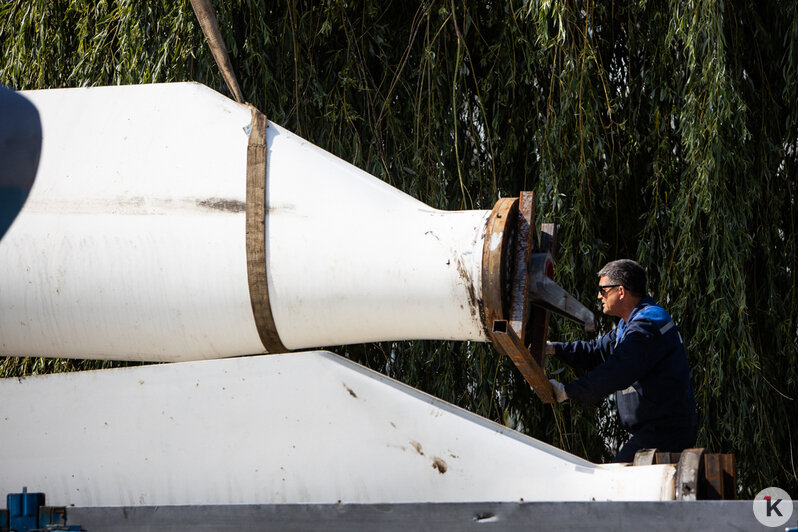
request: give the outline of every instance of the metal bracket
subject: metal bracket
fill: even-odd
[[[551,387],[546,377],[544,366],[540,364],[525,346],[516,333],[506,320],[495,320],[493,326],[492,333],[496,349],[509,357],[520,371],[543,403],[551,404],[555,402]]]
[[[635,454],[633,465],[676,464],[676,499],[681,500],[733,500],[737,499],[736,490],[736,478],[733,454],[721,453],[706,453],[703,448],[685,449],[682,453],[660,452],[655,449],[642,449]]]
[[[639,466],[652,465],[656,464],[656,449],[642,449],[636,452],[633,461],[633,466]]]
[[[45,532],[66,531],[79,532],[83,530],[80,525],[67,525],[66,507],[53,507],[45,506],[45,493],[28,493],[27,488],[23,487],[22,493],[12,493],[7,495],[7,510],[0,510],[0,532],[33,530]]]
[[[675,494],[676,500],[693,501],[697,500],[698,494],[699,478],[702,471],[702,461],[703,447],[683,450],[676,468],[676,483]]]
[[[556,245],[556,225],[542,224],[539,244],[534,228],[535,200],[534,192],[520,192],[520,198],[501,199],[496,203],[488,221],[483,252],[483,304],[486,330],[498,351],[508,356],[544,403],[555,403],[554,396],[545,373],[545,349],[550,312],[555,312],[581,323],[590,331],[593,326],[593,314],[553,281],[553,255]]]

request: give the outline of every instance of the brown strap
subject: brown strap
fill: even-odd
[[[214,10],[210,4],[210,0],[191,0],[192,6],[211,50],[213,56],[231,93],[237,102],[242,104],[246,102],[235,75],[233,71],[232,65],[218,25]]]
[[[266,203],[265,199],[267,148],[266,138],[267,118],[254,107],[250,106],[252,115],[251,127],[247,151],[246,197],[246,240],[247,268],[250,297],[256,327],[265,351],[271,353],[278,353],[287,351],[280,338],[275,325],[269,297],[265,244]],[[238,103],[245,104],[245,99],[232,68],[229,56],[220,32],[217,19],[209,0],[191,0],[192,6],[217,64],[230,91]]]
[[[246,233],[247,267],[251,303],[257,330],[266,351],[270,353],[279,353],[287,351],[280,338],[275,325],[269,297],[265,242],[266,202],[265,194],[267,149],[266,135],[267,123],[266,116],[251,106],[252,123],[247,150],[246,205]]]

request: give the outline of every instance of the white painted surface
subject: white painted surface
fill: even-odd
[[[40,169],[26,206],[0,244],[0,349],[5,354],[86,358],[171,361],[212,358],[263,352],[253,319],[248,290],[245,247],[246,151],[250,110],[199,84],[172,84],[50,90],[25,92],[39,111],[44,131]],[[476,305],[481,295],[481,251],[488,211],[442,212],[431,208],[274,124],[270,124],[267,178],[267,262],[272,309],[280,338],[289,349],[381,340],[424,339],[486,340]]]
[[[0,493],[18,492],[25,485],[29,491],[46,493],[48,504],[88,506],[267,503],[351,503],[470,501],[660,500],[673,498],[673,466],[620,467],[596,465],[467,412],[327,352],[285,354],[0,380]]]
[[[489,211],[446,212],[433,209],[279,127],[271,126],[268,131],[269,165],[267,181],[269,212],[267,218],[269,286],[276,326],[285,346],[290,349],[384,340],[435,339],[486,340],[476,301],[481,298],[481,258]]]

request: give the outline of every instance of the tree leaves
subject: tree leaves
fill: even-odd
[[[438,209],[491,208],[496,199],[530,189],[537,191],[539,219],[560,224],[557,281],[590,306],[595,296],[595,273],[608,259],[634,257],[648,268],[650,292],[674,315],[687,345],[701,421],[699,444],[715,452],[735,452],[741,488],[746,497],[771,484],[798,492],[792,433],[798,411],[798,206],[798,9],[794,2],[633,1],[604,3],[533,0],[522,2],[317,2],[217,2],[217,15],[244,92],[269,118]],[[0,82],[17,89],[195,80],[227,93],[187,2],[38,2],[0,2]],[[624,436],[608,402],[597,409],[568,403],[552,408],[539,403],[512,365],[489,346],[472,342],[388,342],[335,348],[362,363],[474,411],[595,461],[612,457],[604,442],[621,442]],[[71,369],[58,363],[5,359],[3,375]],[[585,338],[575,326],[554,317],[550,336],[559,339]],[[598,323],[605,332],[613,323],[601,316]]]

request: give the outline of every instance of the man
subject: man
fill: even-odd
[[[622,423],[633,435],[615,457],[615,462],[631,462],[639,449],[656,448],[661,451],[678,452],[695,445],[697,430],[696,408],[685,349],[680,335],[669,314],[646,293],[646,273],[636,261],[624,259],[608,263],[599,272],[598,296],[605,314],[621,318],[616,328],[596,340],[565,343],[547,342],[547,351],[574,368],[589,371],[586,375],[566,385],[554,380],[550,381],[558,403],[570,398],[597,405],[606,395],[614,392],[616,405]]]

